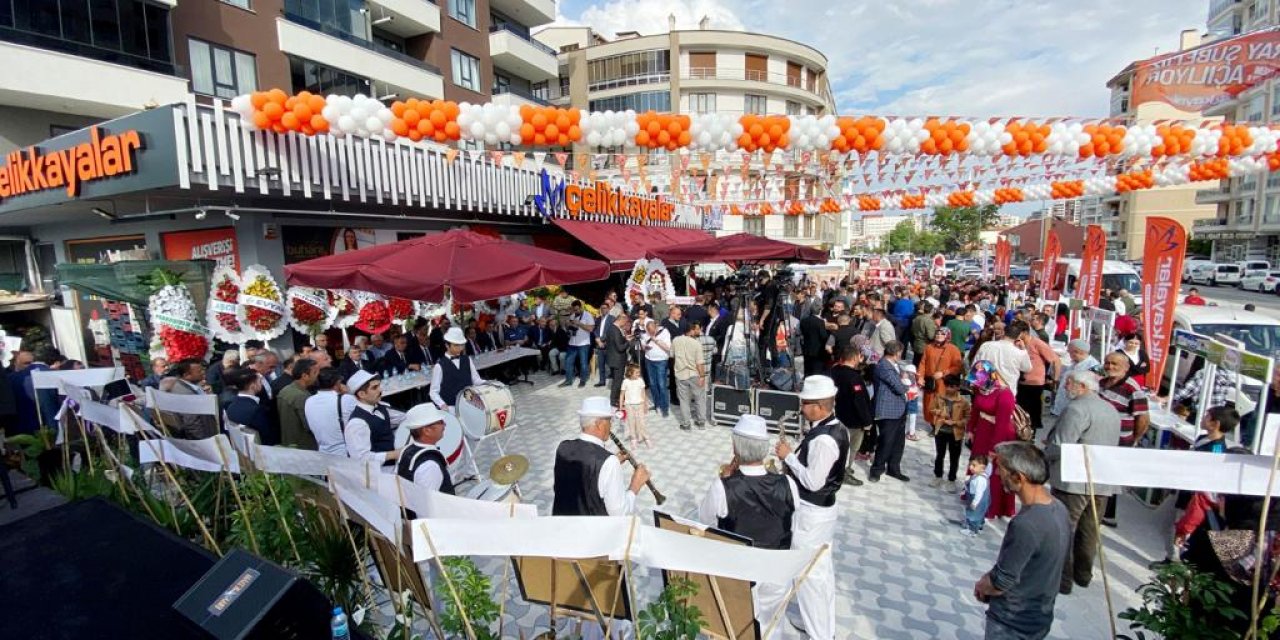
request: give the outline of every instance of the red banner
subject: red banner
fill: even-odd
[[[1280,30],[1273,28],[1250,33],[1187,50],[1159,56],[1137,63],[1132,82],[1131,109],[1145,102],[1160,101],[1185,111],[1198,112],[1234,99],[1242,92],[1260,84],[1280,72]]]
[[[193,260],[202,259],[213,260],[220,266],[224,266],[239,272],[239,263],[235,229],[231,227],[165,233],[162,237],[165,259],[170,260]]]
[[[1055,229],[1050,228],[1043,256],[1042,278],[1040,284],[1041,298],[1047,298],[1053,286],[1057,262],[1061,255],[1061,242]]]
[[[1146,378],[1147,386],[1153,390],[1158,389],[1166,362],[1171,339],[1174,311],[1177,303],[1186,248],[1186,231],[1176,220],[1162,217],[1147,217],[1142,282],[1142,319],[1147,351],[1150,359],[1150,368]]]
[[[1006,279],[1010,276],[1013,251],[1011,241],[1007,238],[1001,238],[998,248],[1000,250],[998,262],[997,274]]]
[[[1106,248],[1106,235],[1100,225],[1088,225],[1078,284],[1076,288],[1077,297],[1084,300],[1086,305],[1096,307],[1100,301],[1101,285]]]

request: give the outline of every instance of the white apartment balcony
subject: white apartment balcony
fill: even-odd
[[[346,34],[326,33],[307,25],[305,20],[290,16],[276,19],[280,52],[306,59],[387,85],[400,96],[436,99],[443,98],[443,78],[438,68],[385,47]]]
[[[0,43],[0,95],[0,103],[25,108],[106,118],[113,118],[143,109],[147,106],[183,102],[188,91],[186,79],[169,74],[67,53],[6,42]]]
[[[829,94],[824,94],[825,85],[821,83],[814,83],[811,89],[794,76],[789,77],[784,73],[771,73],[739,68],[705,67],[690,67],[681,75],[681,90],[693,92],[702,91],[714,91],[720,89],[733,89],[755,94],[764,94],[801,102],[806,105],[817,107],[826,107],[831,103]]]
[[[1227,219],[1215,218],[1198,219],[1193,221],[1193,233],[1219,232],[1228,230],[1230,226]]]
[[[1200,205],[1215,204],[1226,202],[1232,199],[1232,189],[1228,186],[1220,186],[1216,188],[1197,191],[1195,198],[1195,203]]]
[[[391,20],[379,23],[377,28],[405,38],[419,36],[431,33],[439,33],[441,28],[440,8],[430,0],[368,0],[372,6],[371,19],[376,21],[382,18],[391,18]]]
[[[548,24],[554,21],[556,17],[556,0],[490,0],[489,6],[505,14],[529,27],[534,27]]]
[[[530,37],[505,28],[495,28],[490,32],[490,54],[494,65],[535,82],[558,79],[559,65],[555,51]]]
[[[534,106],[548,106],[550,102],[531,93],[522,89],[511,87],[504,88],[496,88],[492,96],[490,101],[497,105],[510,106],[519,106],[527,104]]]

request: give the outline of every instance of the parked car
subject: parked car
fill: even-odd
[[[1240,261],[1236,263],[1243,269],[1246,274],[1250,271],[1255,271],[1259,270],[1266,271],[1272,268],[1271,264],[1267,261],[1263,260],[1248,260],[1246,261]]]
[[[1182,281],[1184,283],[1190,282],[1194,271],[1204,266],[1214,264],[1212,260],[1204,259],[1190,259],[1185,261],[1183,266]]]
[[[1230,284],[1235,285],[1239,284],[1243,274],[1240,266],[1236,264],[1216,263],[1208,265],[1203,265],[1193,272],[1192,283],[1213,286],[1220,284]]]
[[[1276,292],[1276,287],[1280,280],[1280,270],[1249,270],[1242,278],[1240,284],[1240,288],[1244,290],[1252,290],[1262,292]]]
[[[1026,266],[1011,266],[1009,270],[1011,278],[1016,278],[1022,280],[1027,280],[1030,276],[1030,268]]]

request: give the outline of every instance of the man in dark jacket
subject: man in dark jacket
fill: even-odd
[[[876,365],[873,376],[875,387],[874,417],[879,427],[879,434],[874,461],[869,473],[872,481],[877,483],[887,467],[889,476],[904,482],[910,481],[900,468],[905,445],[906,388],[901,379],[902,375],[898,365],[903,351],[903,345],[896,341],[888,341],[883,356]]]
[[[863,357],[860,349],[855,345],[849,344],[840,352],[836,365],[831,368],[829,375],[836,385],[835,414],[839,421],[849,429],[849,452],[857,452],[861,446],[864,436],[872,427],[874,420],[874,414],[871,396],[862,374]],[[850,454],[846,467],[845,482],[857,486],[864,484],[855,477],[854,456]]]
[[[262,443],[268,445],[277,445],[280,441],[279,426],[272,418],[270,413],[264,405],[260,395],[264,383],[262,378],[255,370],[246,367],[229,371],[224,374],[223,382],[227,387],[235,390],[237,394],[225,408],[227,418],[237,424],[257,431]]]
[[[802,353],[804,358],[804,376],[808,376],[822,373],[826,363],[828,353],[827,346],[829,335],[825,322],[821,317],[814,313],[809,313],[800,321],[799,328],[801,340]]]
[[[614,319],[613,325],[608,329],[605,339],[605,355],[611,381],[610,394],[610,402],[612,407],[620,407],[619,401],[624,370],[628,361],[628,349],[631,344],[627,334],[632,322],[626,313],[619,313]]]

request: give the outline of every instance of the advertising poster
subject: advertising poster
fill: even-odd
[[[281,234],[285,264],[294,264],[308,260],[373,246],[376,244],[374,229],[345,227],[334,228],[328,227],[292,226],[286,225],[281,228]]]
[[[216,262],[218,266],[230,268],[239,274],[240,266],[235,230],[232,226],[220,228],[167,233],[162,235],[162,242],[165,258],[169,260],[211,260]]]
[[[1055,229],[1049,229],[1044,258],[1043,276],[1041,280],[1041,298],[1049,298],[1054,286],[1056,274],[1057,262],[1061,255],[1061,242]]]
[[[1135,106],[1152,101],[1163,102],[1185,111],[1198,112],[1234,99],[1242,92],[1271,78],[1280,70],[1280,29],[1273,28],[1257,31],[1194,48],[1155,57],[1138,63],[1132,80],[1131,104]]]
[[[1151,389],[1157,389],[1167,360],[1173,323],[1173,315],[1179,295],[1180,281],[1186,249],[1186,231],[1175,219],[1160,217],[1148,217],[1146,225],[1146,236],[1142,281],[1143,302],[1142,307],[1142,318],[1144,334],[1147,338],[1146,348],[1150,359],[1150,368],[1146,380]]]
[[[1081,269],[1077,289],[1078,295],[1089,306],[1097,306],[1100,299],[1101,285],[1106,247],[1106,234],[1100,225],[1089,225],[1087,229],[1085,245],[1081,263]]]

